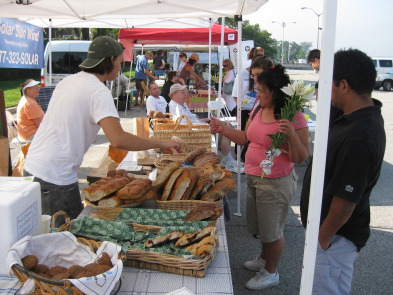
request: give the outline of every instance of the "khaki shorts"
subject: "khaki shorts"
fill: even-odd
[[[260,240],[264,243],[269,243],[279,240],[283,235],[283,231],[286,221],[291,200],[296,191],[298,177],[294,169],[288,176],[279,178],[262,178],[258,176],[251,175],[247,175],[247,223],[248,231],[252,234],[260,234]]]

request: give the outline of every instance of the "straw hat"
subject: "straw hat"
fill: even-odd
[[[193,59],[194,60],[199,61],[199,54],[194,53],[190,55],[192,56],[189,57],[189,59]]]

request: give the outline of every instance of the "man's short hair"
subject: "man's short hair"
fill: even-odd
[[[151,81],[148,85],[148,89],[150,90],[153,85],[156,84],[157,84],[157,83],[153,81],[152,83]]]
[[[374,88],[375,84],[376,74],[376,70],[372,59],[363,52],[359,50],[351,48],[347,50],[340,50],[336,52],[334,57],[333,80],[336,86],[338,86],[341,80],[346,80],[351,88],[354,92],[360,95],[365,94],[371,94]]]
[[[320,50],[318,49],[314,49],[310,51],[307,57],[307,63],[314,62],[315,62],[315,59],[319,59],[320,61]]]

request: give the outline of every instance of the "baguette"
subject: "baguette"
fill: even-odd
[[[167,182],[165,183],[164,190],[161,197],[161,201],[166,201],[169,197],[171,193],[173,186],[178,178],[182,172],[182,170],[180,169],[176,169],[171,175]]]
[[[115,207],[123,205],[123,200],[116,196],[114,196],[110,197],[104,198],[98,201],[98,206],[107,207]]]
[[[137,203],[141,203],[147,200],[153,200],[157,199],[157,194],[155,191],[151,190],[149,190],[139,198],[135,199],[123,199],[124,204],[128,205],[129,204]]]
[[[210,236],[214,228],[214,227],[210,226],[212,227],[206,227],[196,232],[183,235],[184,236],[181,236],[175,244],[176,247],[180,247],[187,246],[194,243],[199,241],[208,236]]]
[[[198,257],[203,258],[207,256],[211,251],[213,247],[215,242],[215,238],[212,236],[207,236],[209,237],[205,237],[203,240],[196,244],[194,244],[186,248],[185,249],[193,254]]]
[[[180,237],[184,235],[184,233],[182,232],[176,231],[163,236],[150,239],[145,242],[145,247],[148,248],[149,248],[171,242],[172,241],[179,239]]]
[[[152,185],[152,181],[149,179],[145,178],[143,179],[136,179],[131,182],[117,192],[116,191],[116,196],[120,197],[122,199],[137,199],[143,196],[147,191],[151,189]]]
[[[82,196],[91,202],[98,201],[123,187],[130,182],[130,179],[127,177],[112,178],[108,177],[105,177],[100,180],[96,182],[92,185],[82,190]]]

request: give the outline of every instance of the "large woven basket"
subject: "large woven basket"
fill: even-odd
[[[28,270],[20,265],[16,264],[11,267],[15,275],[22,284],[29,279],[33,280],[35,284],[35,288],[33,292],[28,294],[39,295],[71,295],[84,295],[84,293],[76,287],[69,281],[55,281],[42,277],[34,272]],[[95,252],[100,246],[102,242],[97,242],[93,240],[89,240],[82,238],[77,238],[77,241],[82,244],[89,246],[91,250]]]
[[[207,256],[201,259],[186,259],[178,256],[145,251],[136,249],[128,249],[125,256],[124,264],[129,266],[146,269],[171,273],[182,275],[197,277],[204,277],[208,266],[213,260],[219,245],[219,242],[216,233],[216,227],[215,229],[216,219],[209,224],[209,226],[214,226],[214,230],[212,231],[211,235],[215,237],[215,243],[213,248]],[[114,220],[119,213],[124,209],[122,208],[113,208],[108,210],[96,209],[89,215],[89,217],[110,220]],[[152,229],[156,233],[162,228],[158,226],[145,225],[134,223],[129,224],[136,230],[144,233]],[[70,231],[72,224],[72,220],[57,229],[59,231]]]
[[[174,136],[178,137],[188,145],[195,145],[202,146],[207,148],[211,148],[211,135],[210,126],[207,124],[196,124],[192,123],[186,116],[182,115],[173,123],[165,123],[157,124],[155,128],[153,137],[156,139],[162,139],[166,140],[170,139]],[[183,119],[188,123],[186,124],[180,124]]]

